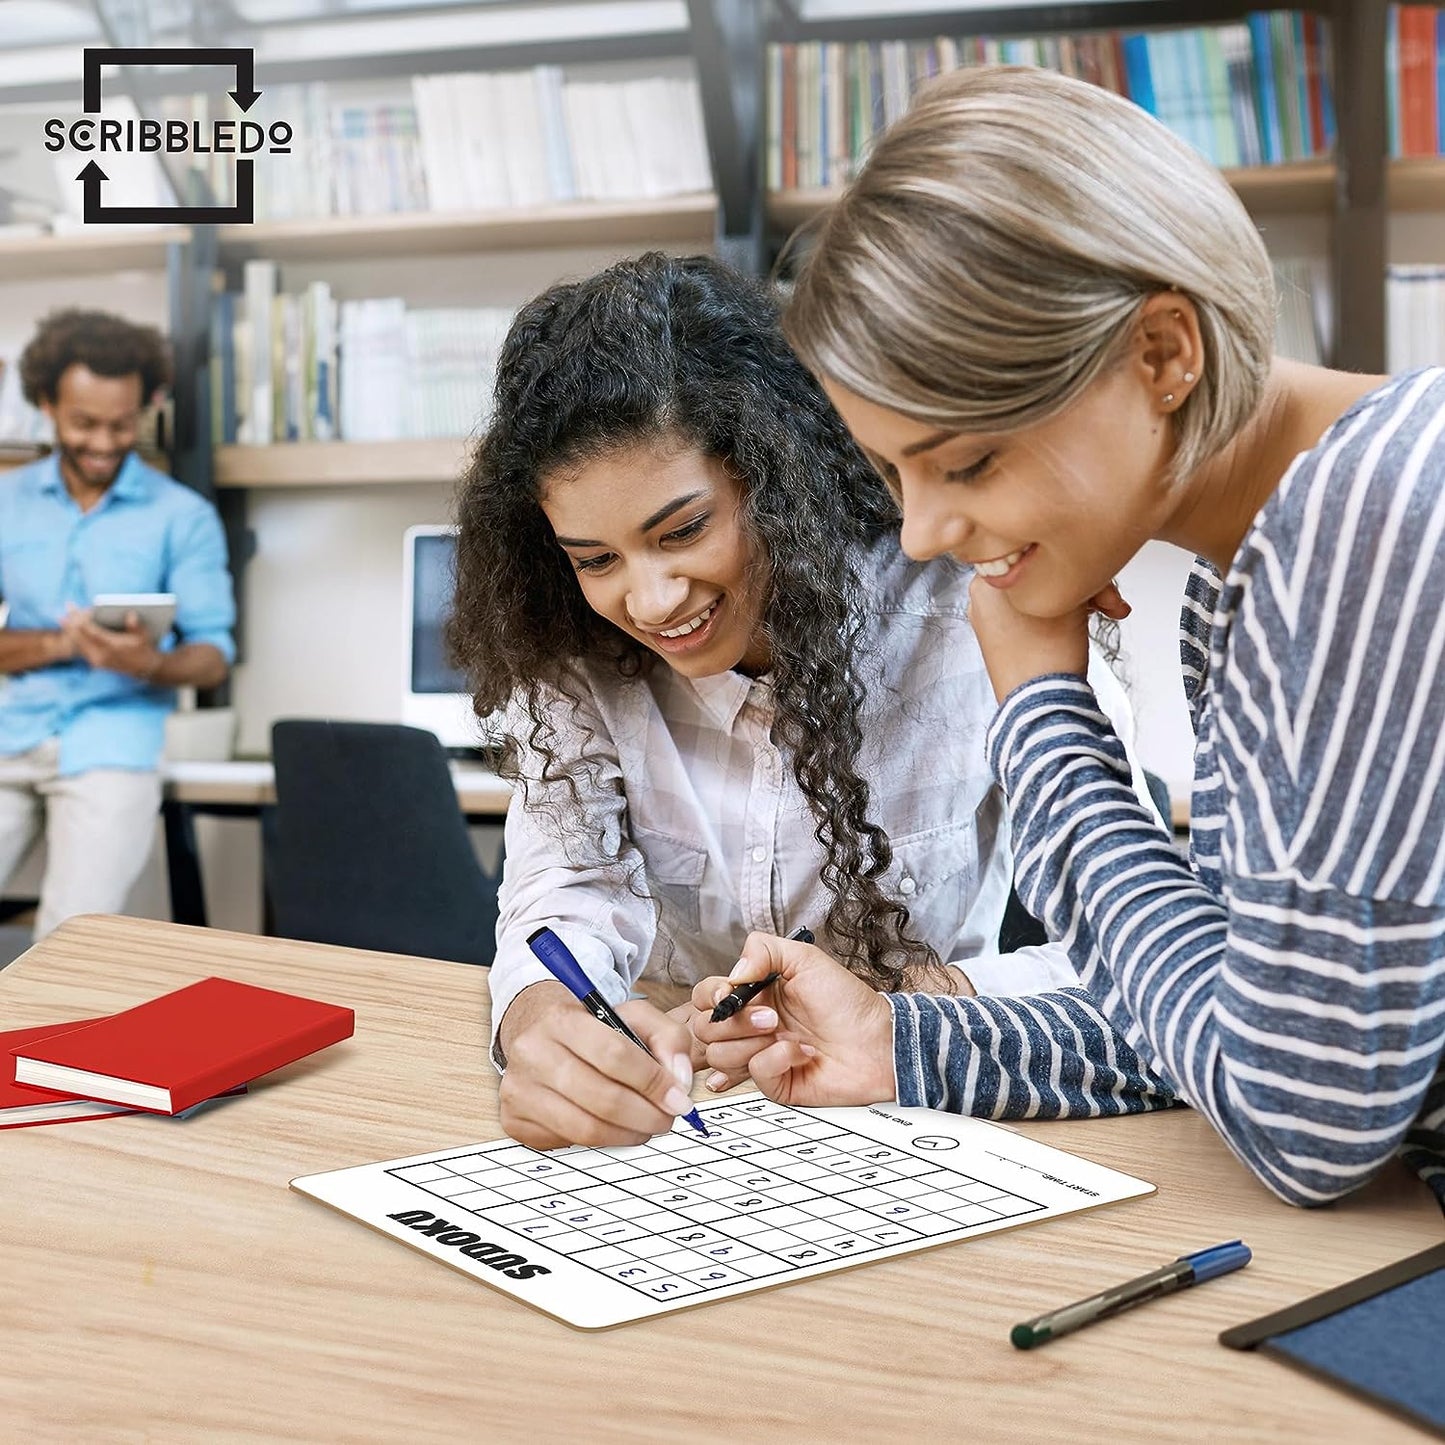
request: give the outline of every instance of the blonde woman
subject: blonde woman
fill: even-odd
[[[1084,987],[1116,1032],[1089,1042],[1097,1058],[1124,1041],[1200,1112],[1266,1186],[1293,1204],[1320,1204],[1353,1190],[1400,1153],[1445,1198],[1445,371],[1386,378],[1338,373],[1271,358],[1274,300],[1266,249],[1234,194],[1196,153],[1127,101],[1041,70],[992,69],[948,76],[886,136],[828,222],[795,292],[788,333],[901,503],[906,552],[973,563],[972,618],[1000,707],[988,734],[989,757],[1010,801],[1020,896],[1069,946]],[[868,995],[811,950],[755,936],[737,976],[779,969],[777,1033],[744,1038],[738,1025],[705,1029],[714,1064],[747,1062],[765,1090],[800,1104],[884,1099],[1006,1116],[1043,1112],[1060,1093],[1057,1038],[1039,1024],[1049,1001]],[[1088,613],[1123,608],[1112,578],[1150,537],[1197,553],[1182,611],[1184,677],[1197,737],[1191,861],[1182,860],[1131,791],[1120,746],[1084,677]],[[1080,1113],[1104,1111],[1087,1078]],[[700,1003],[721,991],[717,980],[698,985]]]

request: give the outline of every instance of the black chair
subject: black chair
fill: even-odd
[[[278,802],[266,846],[267,885],[275,932],[286,937],[486,965],[494,959],[498,878],[487,875],[475,856],[443,749],[433,733],[402,725],[310,720],[280,720],[271,729]]]

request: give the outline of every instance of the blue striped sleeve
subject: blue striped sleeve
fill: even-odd
[[[1083,990],[1071,988],[1030,996],[963,998],[906,993],[887,996],[894,1018],[894,1061],[899,1103],[1001,1119],[1103,1117],[1163,1108],[1177,1101],[1176,1093],[1115,1031]]]

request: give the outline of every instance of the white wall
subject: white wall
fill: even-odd
[[[1193,737],[1179,669],[1178,622],[1184,584],[1192,559],[1185,551],[1161,542],[1150,542],[1118,576],[1119,588],[1134,610],[1121,625],[1121,676],[1135,715],[1139,756],[1144,766],[1167,782],[1173,798],[1187,797],[1191,790]]]

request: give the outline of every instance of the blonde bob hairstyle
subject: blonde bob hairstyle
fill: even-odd
[[[800,273],[785,321],[788,337],[809,368],[859,396],[920,422],[968,433],[1007,433],[1061,413],[1122,356],[1145,298],[1175,289],[1193,301],[1201,331],[1204,364],[1172,418],[1176,440],[1170,473],[1181,478],[1227,443],[1259,405],[1273,345],[1275,294],[1266,248],[1234,192],[1201,156],[1137,106],[1103,89],[1040,68],[988,67],[951,73],[925,88],[905,116],[881,137],[856,180],[830,212]]]

